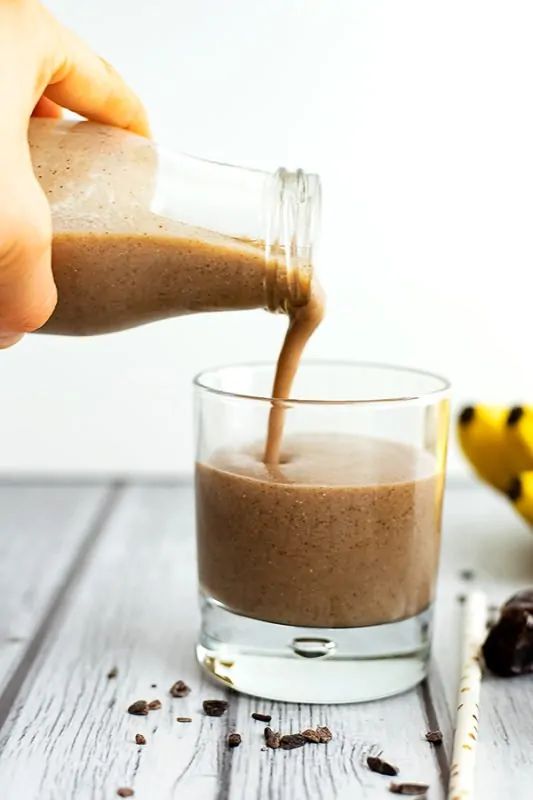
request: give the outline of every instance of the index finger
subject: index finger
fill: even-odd
[[[57,104],[91,120],[115,126],[146,136],[150,133],[147,115],[141,101],[113,67],[98,55],[81,39],[74,33],[58,24],[54,18],[50,17],[53,34],[52,44],[54,53],[53,70],[44,93],[47,98]]]

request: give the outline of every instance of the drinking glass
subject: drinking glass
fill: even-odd
[[[436,375],[400,367],[359,363],[305,362],[299,368],[291,396],[281,404],[285,416],[280,460],[276,465],[263,463],[269,414],[281,405],[270,396],[276,364],[249,364],[224,367],[203,372],[195,378],[196,440],[195,496],[201,624],[197,645],[198,662],[215,678],[239,692],[276,700],[312,703],[347,703],[381,698],[407,690],[422,681],[427,673],[432,627],[432,610],[439,555],[442,505],[449,420],[449,383]]]

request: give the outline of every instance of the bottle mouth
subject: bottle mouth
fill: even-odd
[[[318,175],[308,174],[299,169],[292,173],[281,167],[267,182],[265,207],[267,211],[265,249],[266,266],[265,273],[265,292],[268,309],[272,312],[288,312],[305,305],[309,302],[314,271],[314,260],[321,216],[321,183]]]

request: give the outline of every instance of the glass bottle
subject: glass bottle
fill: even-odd
[[[33,169],[51,205],[54,232],[52,265],[58,290],[58,306],[43,331],[57,334],[86,335],[111,332],[178,315],[219,310],[266,308],[273,312],[288,311],[306,304],[310,296],[315,244],[320,214],[321,190],[319,176],[279,169],[273,174],[202,160],[166,151],[150,141],[128,132],[96,123],[32,119],[28,130]]]

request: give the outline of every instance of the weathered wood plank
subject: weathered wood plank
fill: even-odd
[[[226,727],[225,719],[206,719],[201,713],[201,698],[222,696],[218,688],[205,689],[193,659],[192,646],[197,624],[191,489],[138,487],[127,490],[113,516],[109,530],[101,540],[62,617],[52,629],[47,646],[31,672],[4,730],[0,763],[0,784],[9,788],[10,796],[33,800],[68,798],[99,800],[113,796],[117,787],[134,785],[137,799],[190,797],[206,800],[217,796],[224,735],[215,735]],[[160,698],[164,707],[145,718],[128,715],[125,711],[133,700]],[[168,688],[179,677],[195,688],[189,698],[171,699]],[[145,734],[148,743],[143,747],[135,746],[135,733]],[[115,664],[120,672],[115,680],[108,680],[106,674]],[[177,715],[193,717],[191,724],[176,723]]]
[[[472,484],[449,491],[445,511],[444,536],[434,652],[437,666],[444,683],[448,706],[452,714],[455,709],[459,661],[459,639],[461,627],[461,606],[457,598],[475,584],[486,591],[490,602],[497,605],[518,589],[533,585],[533,539],[530,531],[504,500],[486,488]],[[480,743],[477,762],[477,791],[483,800],[495,800],[502,797],[530,798],[533,781],[533,677],[504,680],[487,676],[482,684],[480,726]],[[474,570],[473,582],[465,581],[460,574],[466,569]]]
[[[519,588],[533,585],[533,538],[528,529],[504,500],[489,490],[474,484],[467,484],[448,493],[445,507],[443,543],[436,613],[435,660],[445,681],[446,694],[450,709],[454,705],[458,682],[458,675],[461,616],[460,596],[475,585],[487,592],[490,603],[497,605]],[[465,570],[472,570],[474,579],[467,581],[461,576]]]
[[[383,749],[387,757],[398,762],[405,777],[432,783],[432,800],[443,798],[435,752],[422,738],[427,724],[420,690],[380,703],[335,708],[260,704],[273,710],[277,725],[287,732],[325,721],[336,734],[329,746],[310,746],[296,752],[262,752],[261,725],[249,717],[259,701],[231,694],[229,714],[220,719],[208,719],[201,714],[201,699],[225,694],[204,680],[195,665],[192,649],[198,618],[196,613],[192,490],[188,489],[135,487],[126,491],[61,620],[53,626],[47,646],[30,674],[4,730],[0,763],[0,784],[26,800],[54,800],[66,797],[89,800],[112,797],[118,785],[134,786],[136,800],[240,798],[283,798],[382,797],[388,780],[370,773],[363,764],[367,754]],[[145,718],[129,716],[125,711],[132,700],[160,698],[164,707]],[[180,677],[194,688],[190,696],[181,700],[169,698],[168,687]],[[235,751],[227,750],[226,735],[237,728],[243,735],[243,744]],[[139,748],[133,743],[136,731],[146,735],[147,745]],[[113,664],[120,670],[115,681],[105,676]],[[191,724],[176,723],[177,715],[193,717]]]
[[[383,757],[401,769],[401,779],[428,783],[431,787],[430,800],[444,797],[439,772],[436,749],[424,740],[427,725],[421,691],[415,691],[380,702],[343,706],[313,706],[272,703],[240,696],[233,725],[243,736],[243,745],[227,757],[231,760],[229,799],[284,800],[289,797],[304,800],[321,800],[359,798],[363,800],[383,797],[391,779],[371,772],[366,765],[366,757],[383,752]],[[254,710],[273,715],[271,727],[282,732],[298,732],[317,725],[328,725],[334,737],[328,745],[309,745],[294,751],[262,750],[264,724],[250,718]]]
[[[0,625],[0,698],[59,591],[80,548],[90,531],[91,526],[105,499],[107,491],[105,484],[66,487],[56,486],[38,486],[25,484],[0,485]]]

